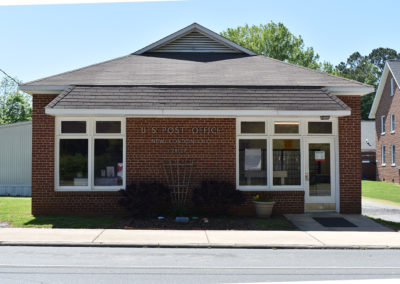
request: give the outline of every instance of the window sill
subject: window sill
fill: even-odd
[[[391,167],[395,167],[397,165],[395,164],[391,164]]]
[[[120,190],[125,190],[125,188],[121,187],[117,187],[119,188],[55,188],[55,191],[58,192],[116,192]]]
[[[394,131],[389,132],[392,134],[393,134],[396,132]]]
[[[385,132],[381,132],[381,135],[385,135]]]
[[[260,191],[265,192],[284,191],[303,191],[305,190],[304,187],[292,187],[288,186],[288,187],[283,186],[282,188],[272,187],[274,188],[256,187],[258,186],[250,187],[239,187],[241,186],[237,187],[237,190],[245,192],[251,192]]]
[[[382,167],[385,167],[387,165],[385,164],[381,164]]]

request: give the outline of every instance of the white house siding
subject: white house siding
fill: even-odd
[[[30,121],[4,125],[0,125],[0,195],[21,196],[31,196],[31,175],[32,153],[32,124]]]

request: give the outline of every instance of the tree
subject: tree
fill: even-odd
[[[320,69],[319,56],[312,47],[305,47],[302,37],[293,35],[283,23],[275,23],[271,21],[271,22],[265,25],[247,25],[234,28],[229,28],[221,33],[221,35],[242,46],[258,54],[295,64],[315,69]]]
[[[373,64],[369,60],[367,56],[362,56],[359,52],[355,52],[350,55],[345,64],[343,61],[336,66],[338,73],[344,77],[364,83],[376,86],[379,79],[378,68]]]
[[[0,124],[9,123],[14,123],[16,122],[30,120],[32,116],[32,112],[31,101],[30,97],[26,94],[18,90],[18,83],[7,77],[4,77],[0,83]]]
[[[372,49],[370,54],[366,56],[361,55],[359,52],[355,52],[349,56],[346,62],[342,62],[337,65],[334,70],[339,75],[354,80],[372,85],[376,88],[379,82],[386,60],[393,59],[400,59],[400,54],[395,50],[388,48],[381,48]],[[367,120],[376,93],[372,93],[361,97],[361,112],[363,120]]]
[[[376,66],[377,66],[379,73],[379,77],[380,77],[383,71],[384,67],[386,61],[389,60],[393,59],[400,60],[400,53],[397,53],[397,51],[393,49],[389,48],[384,48],[380,47],[380,48],[373,49],[369,55],[368,56],[369,61]]]

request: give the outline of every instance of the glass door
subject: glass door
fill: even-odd
[[[329,138],[309,138],[306,143],[306,149],[305,186],[306,196],[305,194],[306,211],[319,210],[335,210],[335,168],[333,139]]]

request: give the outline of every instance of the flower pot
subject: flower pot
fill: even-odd
[[[269,218],[271,215],[273,207],[275,203],[274,201],[268,202],[257,201],[253,201],[254,206],[255,204],[256,213],[259,218]]]

